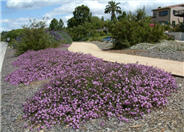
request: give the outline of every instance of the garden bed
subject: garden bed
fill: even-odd
[[[145,114],[143,119],[133,120],[135,119],[130,119],[129,122],[119,121],[116,117],[107,119],[103,117],[98,119],[94,119],[87,122],[83,124],[80,128],[75,130],[67,125],[57,125],[49,130],[44,131],[55,131],[53,132],[62,131],[144,131],[162,131],[167,130],[174,131],[182,131],[184,124],[184,109],[183,111],[184,106],[184,102],[183,98],[184,92],[184,85],[183,83],[184,79],[182,78],[175,77],[178,87],[177,93],[173,93],[168,99],[169,104],[165,107],[161,107],[160,109],[156,109],[149,114]],[[2,130],[7,132],[12,131],[22,131],[27,130],[23,128],[24,120],[22,120],[23,111],[22,104],[25,104],[27,98],[33,96],[37,90],[41,89],[43,82],[32,83],[26,86],[23,85],[13,86],[3,81],[8,73],[9,73],[16,69],[11,65],[11,62],[15,61],[17,58],[13,56],[14,52],[13,50],[8,48],[5,57],[5,61],[3,66],[2,93]]]

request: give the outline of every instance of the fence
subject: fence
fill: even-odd
[[[174,36],[175,40],[177,40],[184,41],[184,32],[170,32],[166,34],[168,34]]]

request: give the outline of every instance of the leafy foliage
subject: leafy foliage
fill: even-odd
[[[57,30],[58,29],[57,25],[58,27],[58,23],[57,19],[53,18],[55,19],[52,19],[51,24],[50,22],[49,29],[52,30]]]
[[[126,18],[127,14],[124,10],[123,13],[120,14],[117,19],[120,21],[122,19]]]
[[[73,12],[74,17],[72,17],[72,18],[68,20],[68,26],[69,28],[80,25],[84,24],[85,22],[89,22],[92,15],[89,8],[87,6],[83,5],[76,7],[74,11]]]
[[[89,22],[85,22],[85,23],[81,25],[75,26],[72,28],[68,28],[69,34],[73,37],[71,38],[75,41],[83,41],[87,40],[91,39],[89,40],[94,40],[96,38],[100,38],[98,37],[106,35],[103,30],[104,26],[105,26],[105,22],[97,17],[96,16],[92,16],[91,19],[91,21]]]
[[[114,48],[118,49],[125,48],[129,47],[135,44],[145,42],[153,43],[158,42],[166,37],[164,34],[164,27],[158,24],[154,24],[156,25],[153,27],[150,26],[151,20],[149,16],[148,18],[145,14],[145,10],[143,9],[139,9],[136,14],[129,13],[128,15],[120,19],[120,21],[115,24],[112,28],[111,32],[114,39],[115,39],[114,44]]]
[[[127,117],[132,117],[136,119],[151,111],[153,108],[157,108],[167,104],[167,98],[176,88],[176,84],[174,79],[170,74],[156,68],[134,64],[130,64],[126,65],[117,63],[107,62],[91,56],[77,53],[72,53],[68,51],[62,51],[59,49],[45,49],[47,50],[33,51],[29,51],[19,57],[13,64],[19,68],[7,77],[7,81],[9,81],[13,84],[18,84],[22,83],[27,84],[35,80],[51,79],[51,81],[36,93],[35,96],[29,98],[24,105],[24,118],[29,120],[30,126],[40,126],[40,128],[50,127],[56,124],[65,123],[75,128],[79,128],[79,124],[88,120],[101,117],[117,117],[119,120],[128,121]]]
[[[72,43],[72,39],[70,35],[65,31],[64,30],[62,31],[49,31],[49,34],[57,41],[63,44],[71,44]]]
[[[15,48],[15,41],[19,40],[21,35],[23,31],[23,29],[14,29],[16,30],[12,30],[7,32],[3,32],[1,38],[2,41],[8,41],[9,42],[8,45]]]
[[[49,26],[49,29],[52,30],[56,31],[61,30],[64,28],[64,24],[61,18],[58,23],[58,20],[54,18],[54,20],[53,18]]]
[[[74,41],[86,41],[88,36],[89,36],[89,33],[90,27],[87,26],[87,24],[82,24],[84,25],[79,25],[75,27],[68,29],[69,33]]]
[[[58,23],[58,30],[62,30],[64,27],[64,23],[62,19],[60,19]]]
[[[184,23],[182,22],[181,22],[175,26],[174,25],[174,29],[172,29],[176,32],[184,32]]]
[[[52,47],[57,47],[59,44],[59,42],[54,39],[47,31],[46,33],[45,27],[45,23],[43,21],[37,22],[34,19],[29,26],[24,26],[23,31],[21,35],[21,41],[17,42],[16,40],[16,54],[19,55],[27,51],[28,50],[38,50],[47,48]]]
[[[119,2],[117,3],[114,1],[109,1],[107,6],[106,6],[104,14],[105,13],[111,13],[111,21],[116,21],[116,14],[121,14],[121,10],[120,6],[117,5],[121,4]]]
[[[76,26],[77,26],[77,22],[75,18],[73,17],[69,19],[68,18],[67,24],[68,28],[72,28]]]

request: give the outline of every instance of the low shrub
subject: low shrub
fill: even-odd
[[[84,41],[88,40],[89,35],[90,37],[91,29],[91,25],[87,23],[84,23],[86,24],[76,26],[72,28],[69,28],[68,31],[74,41]]]
[[[15,47],[15,43],[17,40],[17,38],[18,40],[23,31],[23,29],[14,29],[16,30],[12,30],[7,32],[3,32],[1,38],[2,41],[7,41],[9,46],[13,47],[14,49]]]
[[[32,97],[28,99],[24,105],[24,119],[27,119],[32,127],[38,126],[42,129],[46,127],[49,128],[53,125],[63,123],[68,124],[74,128],[79,128],[80,124],[91,119],[102,117],[116,117],[120,120],[127,121],[129,117],[140,118],[143,114],[148,113],[154,108],[158,108],[167,104],[167,97],[176,90],[176,86],[175,79],[168,73],[161,70],[146,66],[134,64],[128,64],[126,65],[117,63],[107,62],[97,58],[87,55],[54,49],[45,49],[47,50],[35,51],[30,51],[20,56],[13,64],[19,67],[16,71],[7,76],[6,80],[13,84],[18,84],[22,83],[27,84],[35,80],[42,80],[48,78],[52,80],[41,89]]]
[[[59,45],[59,41],[55,40],[53,36],[51,36],[47,31],[46,33],[45,24],[43,21],[37,22],[35,20],[33,21],[32,21],[30,25],[26,26],[23,27],[23,31],[20,37],[20,41],[16,41],[16,54],[19,55],[29,50],[36,50],[45,49],[51,47],[57,47]]]
[[[154,43],[158,42],[163,39],[167,38],[165,34],[164,33],[164,29],[161,25],[157,24],[156,23],[154,27],[150,27],[149,22],[141,21],[140,22],[134,21],[130,21],[126,19],[124,19],[119,22],[117,22],[114,26],[112,30],[112,35],[115,40],[114,47],[116,49],[127,48],[138,43],[148,42],[149,43]]]
[[[153,22],[151,22],[151,18],[148,16],[146,16],[145,10],[144,8],[142,9],[138,9],[136,13],[134,14],[131,13],[131,12],[126,16],[121,19],[116,23],[113,25],[111,30],[110,31],[112,34],[113,39],[114,37],[114,48],[116,49],[127,48],[139,43],[145,43],[143,42],[154,43],[158,42],[161,40],[169,38],[164,34],[164,31],[165,27],[159,24],[154,24],[154,26],[149,25]]]
[[[54,37],[55,40],[63,44],[71,44],[72,42],[72,38],[71,37],[67,32],[63,31],[49,31],[50,35]]]
[[[67,29],[69,33],[74,41],[84,41],[91,40],[89,41],[99,40],[100,38],[101,37],[106,35],[107,34],[103,31],[105,26],[105,22],[98,18],[98,17],[93,16],[91,17],[89,22],[85,22],[82,24],[77,25],[70,27],[70,25],[68,29]]]
[[[180,22],[180,23],[174,26],[173,29],[174,32],[184,32],[184,23],[182,22]]]

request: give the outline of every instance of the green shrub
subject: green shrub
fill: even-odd
[[[87,40],[88,32],[88,31],[84,26],[80,25],[72,28],[70,28],[68,29],[69,33],[74,41],[81,41],[84,40],[82,41]]]
[[[20,41],[16,41],[16,54],[19,55],[29,50],[38,50],[47,48],[52,47],[57,47],[59,45],[59,41],[55,40],[53,36],[51,36],[47,31],[46,33],[45,27],[45,23],[43,22],[35,22],[35,21],[31,23],[32,24],[23,28],[23,31],[21,35],[21,39]]]
[[[3,32],[1,38],[2,41],[8,41],[8,45],[12,47],[15,43],[15,42],[22,33],[23,31],[23,29],[14,29],[16,30],[12,30],[7,32]],[[7,40],[8,37],[9,40]]]
[[[147,42],[153,43],[158,42],[163,39],[166,39],[166,36],[164,34],[164,27],[161,25],[157,24],[152,28],[151,28],[150,32],[147,33],[149,33]]]
[[[56,31],[52,30],[54,31],[48,31],[51,36],[57,41],[61,44],[71,44],[72,43],[72,39],[70,35],[65,31],[64,30],[60,31]]]
[[[113,26],[111,30],[112,36],[114,39],[114,48],[116,49],[127,48],[138,43],[146,42],[153,43],[161,41],[160,40],[168,38],[164,35],[164,27],[156,23],[154,27],[150,27],[151,20],[150,17],[140,17],[140,12],[139,15],[139,19],[137,19],[136,15],[132,15],[131,12],[126,18],[122,19]]]
[[[184,32],[184,23],[182,22],[181,22],[175,26],[174,27],[173,31],[178,32]]]
[[[71,44],[72,43],[72,39],[70,35],[65,31],[61,31],[59,32],[63,39],[64,39],[64,43],[67,44]]]

